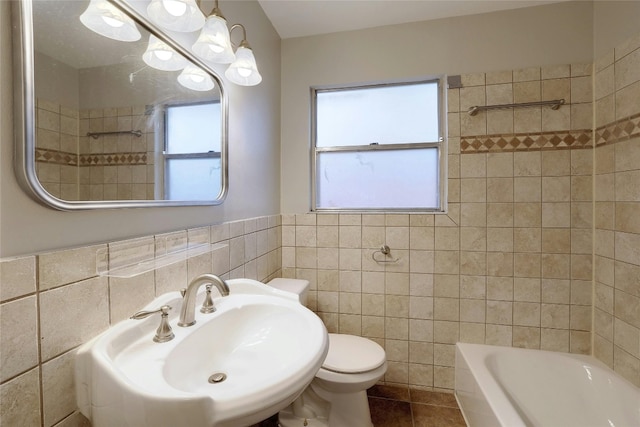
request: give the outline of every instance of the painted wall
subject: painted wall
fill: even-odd
[[[58,100],[60,104],[77,109],[80,107],[79,80],[79,75],[78,70],[68,65],[54,59],[42,53],[36,52],[34,55],[34,61],[36,66],[34,79],[36,87],[39,89],[37,97],[50,100]]]
[[[216,207],[187,207],[155,209],[135,209],[86,212],[59,212],[39,204],[26,195],[18,185],[13,170],[12,76],[10,7],[12,2],[0,2],[2,73],[0,83],[2,87],[2,116],[0,190],[0,257],[40,252],[58,248],[65,248],[204,225],[227,220],[246,218],[277,213],[279,209],[280,69],[280,39],[257,2],[242,2],[225,4],[224,12],[230,22],[241,22],[247,27],[263,78],[263,83],[257,87],[245,88],[229,84],[228,91],[230,102],[229,138],[230,182],[229,196],[223,205]],[[202,7],[211,8],[210,1]]]
[[[611,50],[627,40],[635,34],[638,30],[638,17],[640,14],[640,1],[594,1],[594,59],[600,58]]]

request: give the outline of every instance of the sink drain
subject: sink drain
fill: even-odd
[[[223,373],[214,373],[208,378],[208,382],[212,384],[214,384],[222,382],[227,378],[227,375]]]

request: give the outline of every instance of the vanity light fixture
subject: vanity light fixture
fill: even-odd
[[[183,86],[189,89],[197,91],[207,91],[213,89],[215,85],[211,77],[206,72],[196,65],[189,63],[177,78],[178,82]]]
[[[258,70],[254,55],[246,39],[246,30],[242,24],[235,24],[230,28],[230,33],[236,28],[240,27],[243,31],[243,39],[235,53],[236,57],[235,61],[228,68],[225,73],[227,79],[236,84],[244,86],[253,86],[258,84],[263,80]]]
[[[232,63],[235,59],[235,55],[231,46],[230,35],[226,20],[218,6],[218,0],[215,0],[215,5],[205,22],[200,35],[195,43],[192,47],[193,52],[202,58],[211,61],[215,63],[226,64]]]
[[[146,64],[156,69],[164,71],[177,71],[187,67],[188,62],[185,58],[164,42],[152,34],[150,34],[148,46],[142,57]]]
[[[149,18],[165,29],[181,32],[189,32],[202,30],[192,49],[195,54],[204,59],[218,64],[230,64],[225,73],[226,78],[232,83],[243,86],[254,86],[262,81],[253,52],[246,39],[246,28],[241,24],[235,24],[228,28],[226,20],[219,9],[217,0],[209,16],[205,19],[196,0],[152,0],[147,9]],[[185,87],[199,91],[207,91],[213,88],[214,83],[210,76],[199,67],[189,63],[185,58],[164,42],[152,34],[143,57],[144,62],[153,68],[164,71],[176,71],[184,69],[177,80]],[[107,0],[90,0],[90,5],[80,18],[83,24],[95,32],[109,38],[124,41],[138,41],[141,36],[133,20]],[[242,40],[234,54],[230,37],[235,28],[241,28],[243,32]]]
[[[132,19],[119,9],[106,0],[90,0],[90,4],[84,12],[79,17],[81,23],[94,32],[108,38],[120,41],[130,42],[139,40],[141,35]]]
[[[189,32],[196,31],[202,28],[205,22],[205,18],[195,0],[152,0],[147,8],[147,12],[150,18],[156,23],[166,29],[179,32]]]

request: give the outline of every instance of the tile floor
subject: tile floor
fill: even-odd
[[[370,409],[373,423],[375,427],[467,427],[453,394],[385,386],[375,386],[368,390]]]
[[[373,423],[375,427],[466,427],[465,423],[453,394],[426,391],[387,386],[375,386],[368,390],[370,409]],[[277,415],[251,427],[277,427]]]

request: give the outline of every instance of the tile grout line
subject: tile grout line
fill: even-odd
[[[35,260],[35,275],[36,289],[35,293],[36,313],[36,333],[37,341],[38,363],[37,367],[38,369],[39,392],[40,420],[41,426],[44,426],[44,403],[43,376],[42,367],[43,363],[42,352],[41,319],[40,306],[40,271],[39,267],[40,257],[36,255]]]

